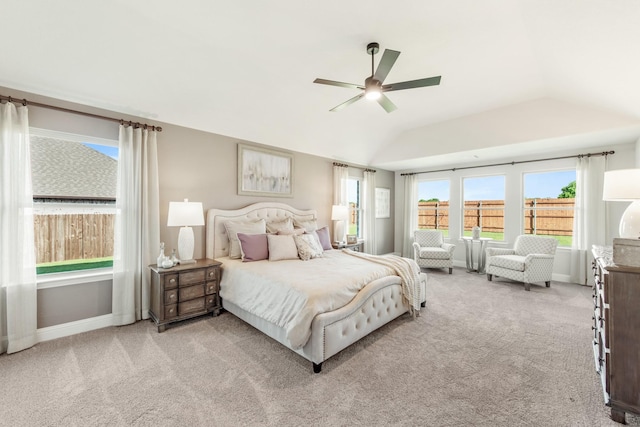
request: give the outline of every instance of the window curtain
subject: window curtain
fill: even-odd
[[[119,151],[114,247],[112,306],[113,325],[123,325],[133,323],[137,320],[149,318],[148,312],[150,303],[150,278],[148,266],[154,263],[160,246],[159,226],[159,193],[156,131],[120,125],[119,136]]]
[[[404,188],[404,216],[402,257],[413,258],[413,247],[412,247],[414,231],[418,228],[418,181],[416,175],[405,175]]]
[[[575,283],[586,284],[593,280],[592,275],[588,274],[592,257],[591,248],[593,244],[604,245],[606,241],[606,227],[607,221],[605,203],[602,199],[604,176],[606,168],[607,156],[591,157],[578,157],[576,169],[576,184],[575,207],[573,226],[573,240],[572,238],[570,280]]]
[[[35,253],[30,153],[28,123],[28,111],[26,106],[16,107],[12,102],[0,104],[0,236],[0,328],[1,334],[0,352],[14,353],[30,347],[36,344],[37,312],[36,257]]]
[[[333,169],[333,204],[336,205],[346,206],[348,210],[348,166],[344,165],[338,165],[334,164]],[[334,231],[334,240],[341,241],[345,241],[346,230],[348,226],[348,221],[347,220],[342,228],[343,232],[343,236],[335,236],[335,228]]]
[[[364,252],[371,254],[377,254],[375,222],[375,171],[368,169],[364,171],[364,176],[362,184],[362,198],[363,226]]]

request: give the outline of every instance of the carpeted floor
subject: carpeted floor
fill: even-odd
[[[429,270],[427,307],[416,321],[406,314],[325,362],[321,374],[312,374],[311,363],[227,313],[186,322],[159,334],[149,320],[120,328],[109,328],[43,343],[17,354],[0,356],[0,426],[88,426],[101,425],[168,426],[323,425],[476,426],[613,426],[595,373],[591,343],[591,289],[553,281],[551,289],[535,285],[526,293],[521,284],[501,279],[488,282],[486,278],[455,268],[453,276],[439,270]],[[640,417],[627,415],[627,423],[640,426]]]

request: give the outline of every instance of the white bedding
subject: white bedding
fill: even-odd
[[[311,333],[311,322],[317,314],[335,310],[349,303],[364,286],[383,277],[396,275],[392,268],[346,254],[336,250],[324,251],[324,257],[312,259],[308,261],[296,260],[244,262],[240,260],[225,258],[218,258],[223,264],[223,270],[220,293],[221,297],[245,310],[285,329],[290,346],[295,349],[303,348]]]

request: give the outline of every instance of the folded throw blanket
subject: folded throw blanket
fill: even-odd
[[[381,264],[393,269],[400,278],[402,283],[403,300],[409,308],[409,311],[414,317],[419,314],[421,303],[420,268],[414,260],[393,255],[383,255],[385,256],[374,255],[343,249],[343,252],[354,256],[369,260],[373,262]]]

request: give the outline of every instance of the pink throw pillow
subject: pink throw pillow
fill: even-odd
[[[269,258],[267,235],[265,234],[251,234],[237,233],[238,239],[240,244],[242,259],[243,262],[247,262],[265,260]]]
[[[319,241],[324,251],[325,250],[331,250],[332,248],[330,236],[329,231],[327,226],[325,226],[315,231]]]

